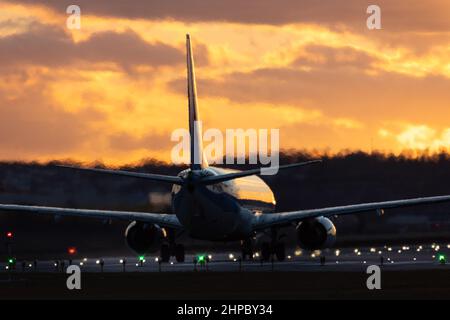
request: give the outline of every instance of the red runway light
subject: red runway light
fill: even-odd
[[[68,248],[68,253],[71,255],[73,255],[77,253],[77,251],[75,247],[72,247]]]
[[[13,237],[13,233],[11,232],[7,232],[6,234],[7,238],[12,238]]]

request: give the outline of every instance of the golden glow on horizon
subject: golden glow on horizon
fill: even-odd
[[[199,56],[207,48],[208,62],[197,59],[197,76],[199,83],[199,105],[205,128],[280,128],[282,149],[324,150],[337,153],[342,150],[379,150],[398,153],[405,149],[439,151],[450,147],[450,132],[448,104],[450,95],[444,91],[450,85],[450,32],[417,33],[417,41],[386,44],[381,35],[308,24],[266,25],[251,25],[222,22],[191,22],[114,18],[83,15],[81,31],[69,31],[64,28],[66,15],[41,7],[1,3],[0,8],[0,40],[26,33],[36,24],[45,24],[66,31],[68,41],[75,45],[87,42],[92,36],[101,32],[134,32],[145,42],[153,45],[164,44],[184,52],[184,34],[192,33],[194,41],[194,53]],[[177,87],[185,77],[184,61],[163,66],[121,64],[117,62],[93,60],[89,57],[82,61],[75,59],[52,65],[29,62],[0,66],[8,69],[0,82],[0,109],[15,108],[18,102],[27,104],[30,120],[34,122],[33,113],[40,113],[43,107],[72,116],[84,124],[80,131],[86,132],[86,136],[76,137],[63,148],[28,150],[25,145],[18,151],[0,144],[0,159],[41,160],[71,158],[88,162],[99,160],[115,165],[136,162],[143,158],[155,158],[166,161],[170,159],[170,132],[187,125],[187,101],[183,90]],[[30,130],[24,121],[17,124],[16,130]],[[412,90],[406,84],[403,92],[397,89],[404,81],[411,81]],[[420,92],[413,88],[422,88],[414,81],[423,81],[427,88]],[[370,95],[373,90],[378,90],[380,95]],[[429,37],[440,40],[430,44]],[[414,36],[413,31],[406,31],[407,36]],[[363,99],[365,94],[368,100],[367,107]],[[4,120],[15,123],[15,118]]]

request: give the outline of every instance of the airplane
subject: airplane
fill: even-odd
[[[175,176],[104,169],[62,166],[69,169],[155,181],[172,184],[172,213],[133,212],[50,207],[9,204],[0,204],[0,211],[7,211],[60,216],[74,216],[95,218],[107,220],[125,220],[130,222],[125,232],[126,242],[131,249],[140,255],[159,251],[161,262],[168,262],[173,255],[178,263],[185,260],[185,247],[176,240],[181,233],[187,233],[191,238],[212,241],[241,241],[241,259],[252,258],[257,245],[263,260],[268,260],[275,256],[280,262],[286,258],[285,246],[279,234],[279,228],[295,227],[298,247],[309,250],[316,250],[332,247],[336,239],[336,228],[330,217],[371,212],[383,214],[386,209],[450,201],[450,195],[358,204],[324,208],[286,212],[274,212],[276,203],[271,189],[259,176],[262,172],[262,168],[240,171],[232,170],[210,166],[204,156],[199,121],[193,53],[189,34],[186,38],[187,62],[187,76],[190,146],[190,167]],[[278,170],[286,170],[318,163],[320,159],[278,166]],[[257,244],[256,236],[263,234],[267,240]]]

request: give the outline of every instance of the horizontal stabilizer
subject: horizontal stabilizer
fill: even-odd
[[[209,185],[218,183],[235,179],[253,175],[260,175],[264,172],[262,170],[268,168],[259,168],[253,169],[232,173],[214,176],[208,176],[202,179],[201,183],[205,185]],[[304,166],[308,165],[322,162],[322,160],[313,160],[305,162],[291,164],[270,168],[273,170],[281,170],[298,167]]]
[[[114,175],[125,176],[144,179],[156,181],[169,183],[181,185],[183,182],[182,178],[177,176],[172,176],[156,174],[143,173],[126,171],[118,170],[100,169],[94,168],[86,168],[58,165],[58,167],[83,171],[99,173]]]

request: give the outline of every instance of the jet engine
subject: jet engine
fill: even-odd
[[[304,249],[311,250],[316,250],[331,247],[335,243],[336,237],[336,229],[332,221],[325,217],[317,217],[319,218],[308,219],[303,221],[298,224],[296,229],[297,237],[297,241],[299,246]]]
[[[128,246],[134,251],[139,254],[144,254],[157,251],[160,247],[165,237],[165,231],[157,225],[151,224],[142,223],[134,221],[127,228],[125,232],[126,241]]]

